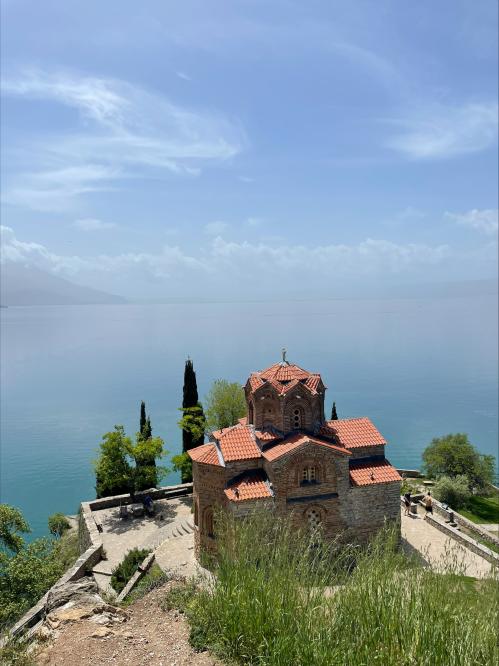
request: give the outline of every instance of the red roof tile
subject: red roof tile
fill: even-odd
[[[273,379],[281,382],[286,381],[306,379],[310,376],[310,373],[296,365],[290,364],[286,362],[281,362],[273,365],[257,374],[263,379],[267,379],[268,380]]]
[[[259,471],[245,475],[234,482],[224,491],[229,500],[237,502],[244,501],[259,499],[270,498],[274,495],[270,489],[268,481],[264,473]]]
[[[201,463],[205,464],[209,464],[221,466],[218,454],[217,453],[215,444],[211,443],[206,444],[202,445],[188,451],[188,453],[192,460]]]
[[[330,449],[338,452],[344,455],[350,455],[351,453],[348,449],[336,445],[324,440],[315,437],[300,433],[297,433],[287,438],[282,442],[264,451],[263,456],[266,460],[271,461],[275,460],[280,457],[287,454],[305,444],[310,443],[315,445],[324,446]]]
[[[258,440],[263,442],[267,442],[276,441],[283,438],[270,430],[255,430],[255,434]]]
[[[327,421],[325,425],[320,431],[322,435],[336,438],[340,444],[349,449],[371,446],[385,445],[386,441],[373,424],[366,416],[361,418]]]
[[[363,486],[401,481],[401,477],[397,471],[386,459],[382,461],[359,463],[352,463],[350,470],[350,479],[353,485],[358,486]]]
[[[279,394],[285,394],[296,386],[301,385],[313,394],[316,394],[321,378],[319,374],[315,373],[311,373],[295,365],[284,362],[280,362],[260,372],[256,372],[251,374],[248,381],[250,392],[254,392],[259,389],[265,386],[273,386]]]
[[[229,428],[212,433],[214,438],[218,441],[223,458],[225,462],[257,458],[261,457],[261,452],[256,442],[254,433],[252,427],[246,425],[238,424]]]

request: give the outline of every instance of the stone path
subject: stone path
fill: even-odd
[[[483,578],[490,574],[491,564],[486,560],[463,546],[424,520],[424,516],[420,513],[415,517],[405,516],[402,511],[402,537],[408,552],[415,549],[428,564],[436,570],[443,570],[449,563],[455,563],[466,575],[478,578]],[[417,510],[423,510],[419,506]]]

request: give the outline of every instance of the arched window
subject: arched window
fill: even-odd
[[[317,508],[311,508],[307,510],[306,515],[307,522],[310,530],[313,531],[317,530],[321,526],[322,520],[321,511]]]
[[[317,483],[318,479],[317,470],[315,466],[307,466],[302,468],[301,481],[302,484],[313,483]]]
[[[296,407],[293,411],[292,416],[292,425],[293,429],[301,429],[302,427],[302,414],[300,409]]]
[[[194,503],[194,522],[195,526],[198,526],[199,524],[199,519],[198,512],[199,514],[198,503],[196,500]]]
[[[210,508],[206,508],[204,515],[204,527],[206,534],[210,537],[214,537],[214,531],[213,510]]]
[[[254,422],[254,410],[253,403],[251,402],[249,403],[248,416],[248,422],[249,424],[253,424]]]

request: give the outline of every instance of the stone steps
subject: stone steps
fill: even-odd
[[[194,526],[191,519],[183,519],[170,525],[165,530],[161,530],[161,534],[154,535],[154,538],[144,543],[142,547],[154,550],[167,540],[173,539],[193,533],[194,529]]]

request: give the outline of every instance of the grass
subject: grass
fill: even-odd
[[[146,549],[134,548],[127,552],[121,563],[112,570],[111,585],[118,594],[123,590],[129,581],[136,572],[138,567],[151,551]]]
[[[0,648],[0,664],[3,666],[36,666],[35,656],[32,653],[29,642],[21,639],[11,639],[6,645]]]
[[[153,590],[163,585],[170,580],[170,576],[164,572],[162,570],[156,563],[154,563],[149,570],[132,591],[125,599],[122,606],[127,607]]]
[[[197,649],[208,648],[223,658],[240,664],[264,666],[344,666],[351,664],[358,666],[444,666],[495,665],[499,658],[495,629],[498,621],[498,580],[487,580],[475,583],[464,577],[455,558],[450,557],[447,574],[441,575],[419,566],[400,552],[396,532],[386,529],[366,550],[323,543],[319,536],[295,532],[288,521],[264,513],[252,514],[241,523],[229,516],[220,518],[217,529],[219,550],[214,579],[197,588],[192,585],[168,593],[164,607],[181,606],[191,625],[191,641]]]
[[[498,494],[489,497],[475,496],[471,497],[466,508],[460,509],[459,513],[473,522],[478,524],[482,523],[491,524],[495,524],[499,523],[499,496]]]

